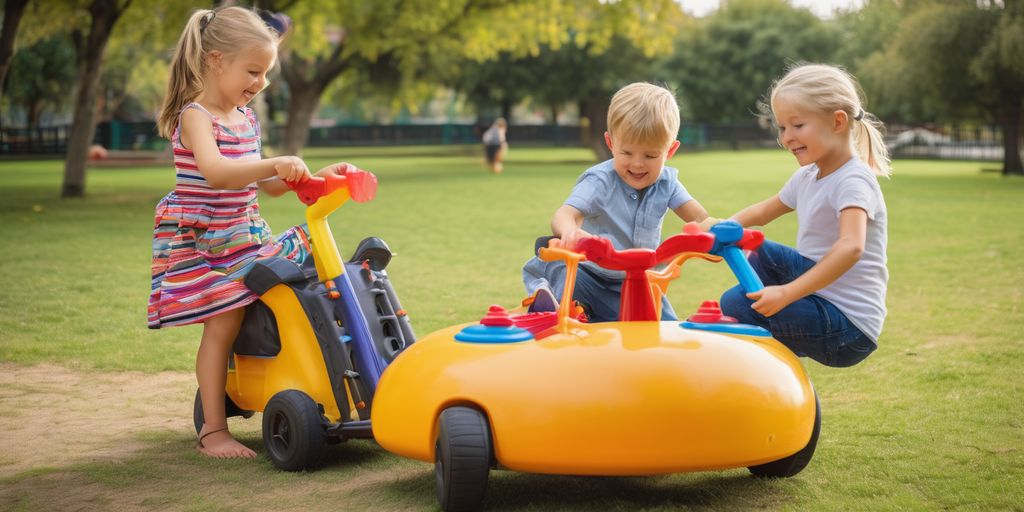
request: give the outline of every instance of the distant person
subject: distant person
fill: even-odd
[[[487,164],[491,172],[496,174],[503,172],[503,161],[508,149],[506,138],[507,126],[507,121],[502,117],[498,117],[484,133],[482,138],[484,146]]]
[[[612,98],[607,117],[608,131],[603,135],[613,158],[588,169],[579,177],[571,194],[553,216],[551,226],[554,235],[560,238],[564,247],[571,250],[584,237],[597,236],[609,239],[617,250],[636,248],[655,249],[660,242],[663,219],[669,209],[686,222],[705,220],[707,211],[679,182],[677,170],[663,165],[679,148],[677,137],[680,121],[678,104],[673,94],[665,88],[647,83],[633,83],[622,88]],[[584,309],[590,322],[618,320],[623,273],[604,269],[584,261],[579,267],[573,297]],[[535,256],[523,266],[523,278],[527,293],[533,296],[532,310],[552,310],[556,296],[560,298],[565,285],[565,265],[561,262],[545,262]],[[662,299],[662,319],[676,319],[675,313],[667,298]]]
[[[890,168],[888,154],[880,130],[883,124],[865,111],[854,77],[834,66],[812,64],[795,67],[773,85],[763,109],[772,116],[777,127],[779,143],[794,155],[800,167],[776,195],[739,211],[732,218],[744,226],[764,226],[780,216],[795,210],[799,224],[796,249],[768,241],[749,256],[749,261],[766,286],[762,291],[746,294],[738,287],[731,288],[720,299],[722,312],[745,323],[763,326],[798,356],[811,358],[827,366],[846,367],[859,363],[876,349],[886,315],[887,263],[887,209],[876,175],[889,176]]]
[[[260,127],[248,104],[267,84],[266,75],[276,61],[279,36],[253,11],[238,6],[193,12],[181,36],[172,59],[167,92],[158,122],[160,133],[172,142],[176,176],[175,188],[157,204],[152,243],[152,282],[148,308],[148,327],[155,328],[200,323],[204,326],[195,366],[205,422],[200,431],[197,449],[205,455],[219,458],[254,457],[255,452],[232,438],[225,417],[225,385],[229,353],[240,327],[246,305],[258,299],[241,281],[257,259],[273,256],[286,257],[301,263],[309,254],[308,233],[301,227],[293,228],[274,238],[257,205],[257,189],[277,197],[289,189],[284,182],[299,182],[311,176],[305,163],[295,155],[261,159]],[[321,169],[318,175],[340,172],[348,163]]]

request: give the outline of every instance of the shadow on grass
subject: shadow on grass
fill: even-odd
[[[382,496],[377,483],[397,475],[405,476],[422,470],[422,466],[392,456],[371,441],[353,441],[325,447],[320,465],[315,471],[287,472],[277,469],[268,459],[258,433],[241,434],[238,438],[258,452],[257,459],[218,460],[199,455],[194,448],[195,439],[177,432],[147,432],[134,441],[123,440],[131,449],[126,453],[86,456],[69,464],[36,468],[0,480],[0,510],[132,510],[139,509],[194,510],[279,510],[322,509],[324,503],[332,503],[332,510],[367,510],[368,503],[383,502],[398,508],[422,508],[430,505],[434,495]]]
[[[728,510],[740,508],[776,508],[788,502],[788,494],[771,480],[757,479],[745,471],[687,474],[647,477],[587,477],[529,474],[510,471],[491,471],[484,506],[485,510],[633,510],[706,508],[716,510]],[[433,470],[384,484],[392,493],[404,495],[411,499],[413,493],[426,493],[432,503],[435,498],[435,478]]]

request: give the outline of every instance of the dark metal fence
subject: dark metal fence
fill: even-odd
[[[486,126],[470,124],[406,124],[402,125],[343,125],[310,128],[308,145],[312,147],[355,146],[429,145],[479,144]],[[687,149],[736,149],[771,146],[775,143],[772,134],[753,124],[720,125],[700,124],[682,124],[679,139]],[[100,123],[97,127],[94,143],[115,151],[160,150],[166,148],[167,141],[157,135],[155,122],[115,122]],[[0,154],[64,154],[69,126],[57,126],[32,129],[16,128],[0,128]],[[520,145],[570,147],[583,145],[587,135],[581,126],[553,125],[514,125],[509,127],[507,137],[511,144]],[[265,143],[273,145],[282,139],[283,126],[273,126],[265,131]]]
[[[891,126],[886,140],[893,157],[1000,161],[1002,157],[1001,129],[986,125],[955,125],[929,128]],[[470,124],[405,124],[401,125],[340,125],[310,129],[308,145],[313,147],[348,146],[438,145],[478,144],[486,126]],[[684,123],[680,128],[679,139],[686,150],[742,149],[778,147],[774,132],[753,122],[728,124]],[[66,150],[69,125],[29,128],[0,128],[0,155],[63,154]],[[164,150],[168,142],[157,135],[155,122],[119,122],[115,121],[98,124],[94,143],[115,151]],[[587,135],[581,126],[549,125],[514,125],[509,127],[508,138],[510,144],[567,147],[583,145]],[[283,135],[283,126],[272,126],[265,133],[267,144],[274,145]]]
[[[952,160],[968,160],[1001,161],[1004,153],[1001,128],[989,125],[955,125],[942,127],[890,127],[886,142],[894,158],[916,158]],[[1020,147],[1024,155],[1024,143]]]
[[[39,127],[34,129],[20,128],[8,128],[0,129],[0,154],[65,154],[70,129],[70,125],[60,125],[58,126]]]

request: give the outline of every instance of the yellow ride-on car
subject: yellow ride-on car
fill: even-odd
[[[377,183],[374,174],[356,170],[338,176],[316,177],[294,187],[301,200],[308,205],[306,216],[310,234],[313,264],[299,265],[282,257],[259,261],[245,278],[245,285],[260,296],[260,300],[247,307],[244,323],[234,344],[227,373],[226,396],[226,415],[249,417],[256,411],[263,411],[263,439],[270,459],[278,468],[294,471],[315,467],[325,443],[372,437],[370,418],[378,379],[389,363],[415,339],[409,321],[384,271],[392,256],[388,246],[378,238],[363,239],[348,262],[342,260],[326,218],[349,199],[364,203],[374,197]],[[201,399],[197,391],[193,416],[197,433],[204,423]]]
[[[764,235],[724,222],[706,234],[693,224],[655,249],[615,250],[608,239],[588,238],[579,243],[574,253],[557,247],[540,248],[541,259],[566,262],[566,286],[557,310],[517,312],[493,305],[479,323],[455,325],[427,335],[396,359],[383,375],[372,417],[376,442],[393,453],[435,464],[437,497],[443,510],[478,510],[483,504],[490,468],[545,474],[635,476],[746,467],[757,476],[789,477],[800,472],[812,458],[821,426],[816,394],[798,358],[765,330],[722,316],[715,303],[707,303],[687,321],[659,321],[661,297],[687,257],[727,262],[748,292],[763,287],[741,252],[759,246]],[[609,269],[625,271],[619,321],[590,323],[573,313],[572,296],[578,262],[585,259]],[[664,271],[647,270],[658,263],[670,263]]]

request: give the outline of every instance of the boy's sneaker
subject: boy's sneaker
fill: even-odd
[[[558,301],[548,287],[544,285],[538,287],[532,297],[532,301],[527,309],[528,313],[547,312],[553,312],[558,310]]]

